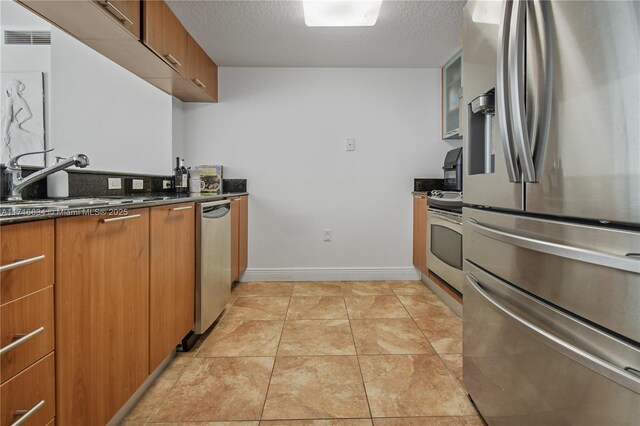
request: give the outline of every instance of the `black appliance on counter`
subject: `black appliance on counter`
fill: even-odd
[[[463,148],[458,148],[449,151],[446,155],[443,167],[444,173],[444,191],[449,191],[462,192],[463,166]]]

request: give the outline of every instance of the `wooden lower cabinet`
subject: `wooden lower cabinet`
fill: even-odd
[[[34,332],[38,334],[11,350],[0,356],[0,383],[3,383],[54,350],[54,307],[53,286],[44,289],[1,306],[0,307],[0,347],[6,347],[16,340],[17,336],[25,336]]]
[[[239,224],[239,275],[242,276],[247,269],[248,261],[248,201],[249,197],[247,196],[240,197]]]
[[[127,216],[81,216],[56,219],[56,283],[55,287],[56,353],[56,388],[57,398],[56,421],[62,425],[91,425],[106,424],[148,377],[149,369],[149,209],[129,210]]]
[[[426,195],[413,195],[413,265],[424,274],[428,274],[428,266],[427,262],[428,248],[427,203],[427,199]]]
[[[0,386],[0,426],[7,426],[11,425],[20,419],[20,415],[34,409],[33,413],[25,420],[24,425],[45,425],[55,417],[55,369],[54,354],[52,353],[20,373]],[[67,424],[96,424],[94,423],[81,423],[71,422]]]
[[[194,326],[195,255],[194,250],[195,244],[194,203],[151,207],[150,220],[150,355],[149,372],[154,371]]]
[[[247,268],[248,252],[248,196],[242,196],[231,199],[231,269],[232,281],[237,281]]]
[[[231,279],[233,283],[238,280],[240,275],[239,252],[239,241],[240,219],[240,198],[235,198],[230,200],[231,204],[230,212],[231,218]]]

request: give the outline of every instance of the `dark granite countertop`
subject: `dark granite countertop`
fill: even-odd
[[[163,199],[154,199],[146,201],[121,203],[122,204],[98,204],[90,206],[84,206],[61,208],[54,211],[49,210],[32,214],[9,216],[0,216],[0,226],[18,223],[57,218],[70,217],[76,215],[96,215],[101,212],[107,214],[117,211],[159,206],[164,205],[191,202],[205,202],[232,198],[249,194],[246,192],[239,192],[237,193],[226,193],[218,195],[198,194],[158,194]],[[154,194],[145,194],[139,197],[134,196],[121,198],[153,198]],[[13,203],[3,201],[0,205]],[[97,198],[109,198],[107,197],[94,197]],[[28,204],[24,206],[28,209]],[[63,200],[55,200],[62,202]]]

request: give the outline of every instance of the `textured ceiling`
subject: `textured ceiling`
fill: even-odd
[[[310,28],[304,24],[302,1],[205,1],[171,0],[166,2],[186,28],[219,66],[258,67],[441,67],[461,46],[462,11],[465,1],[383,1],[378,21],[373,27],[329,28]]]

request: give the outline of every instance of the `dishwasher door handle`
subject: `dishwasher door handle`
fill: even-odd
[[[223,217],[227,215],[230,211],[230,203],[221,204],[209,206],[202,206],[202,219],[218,219]]]

